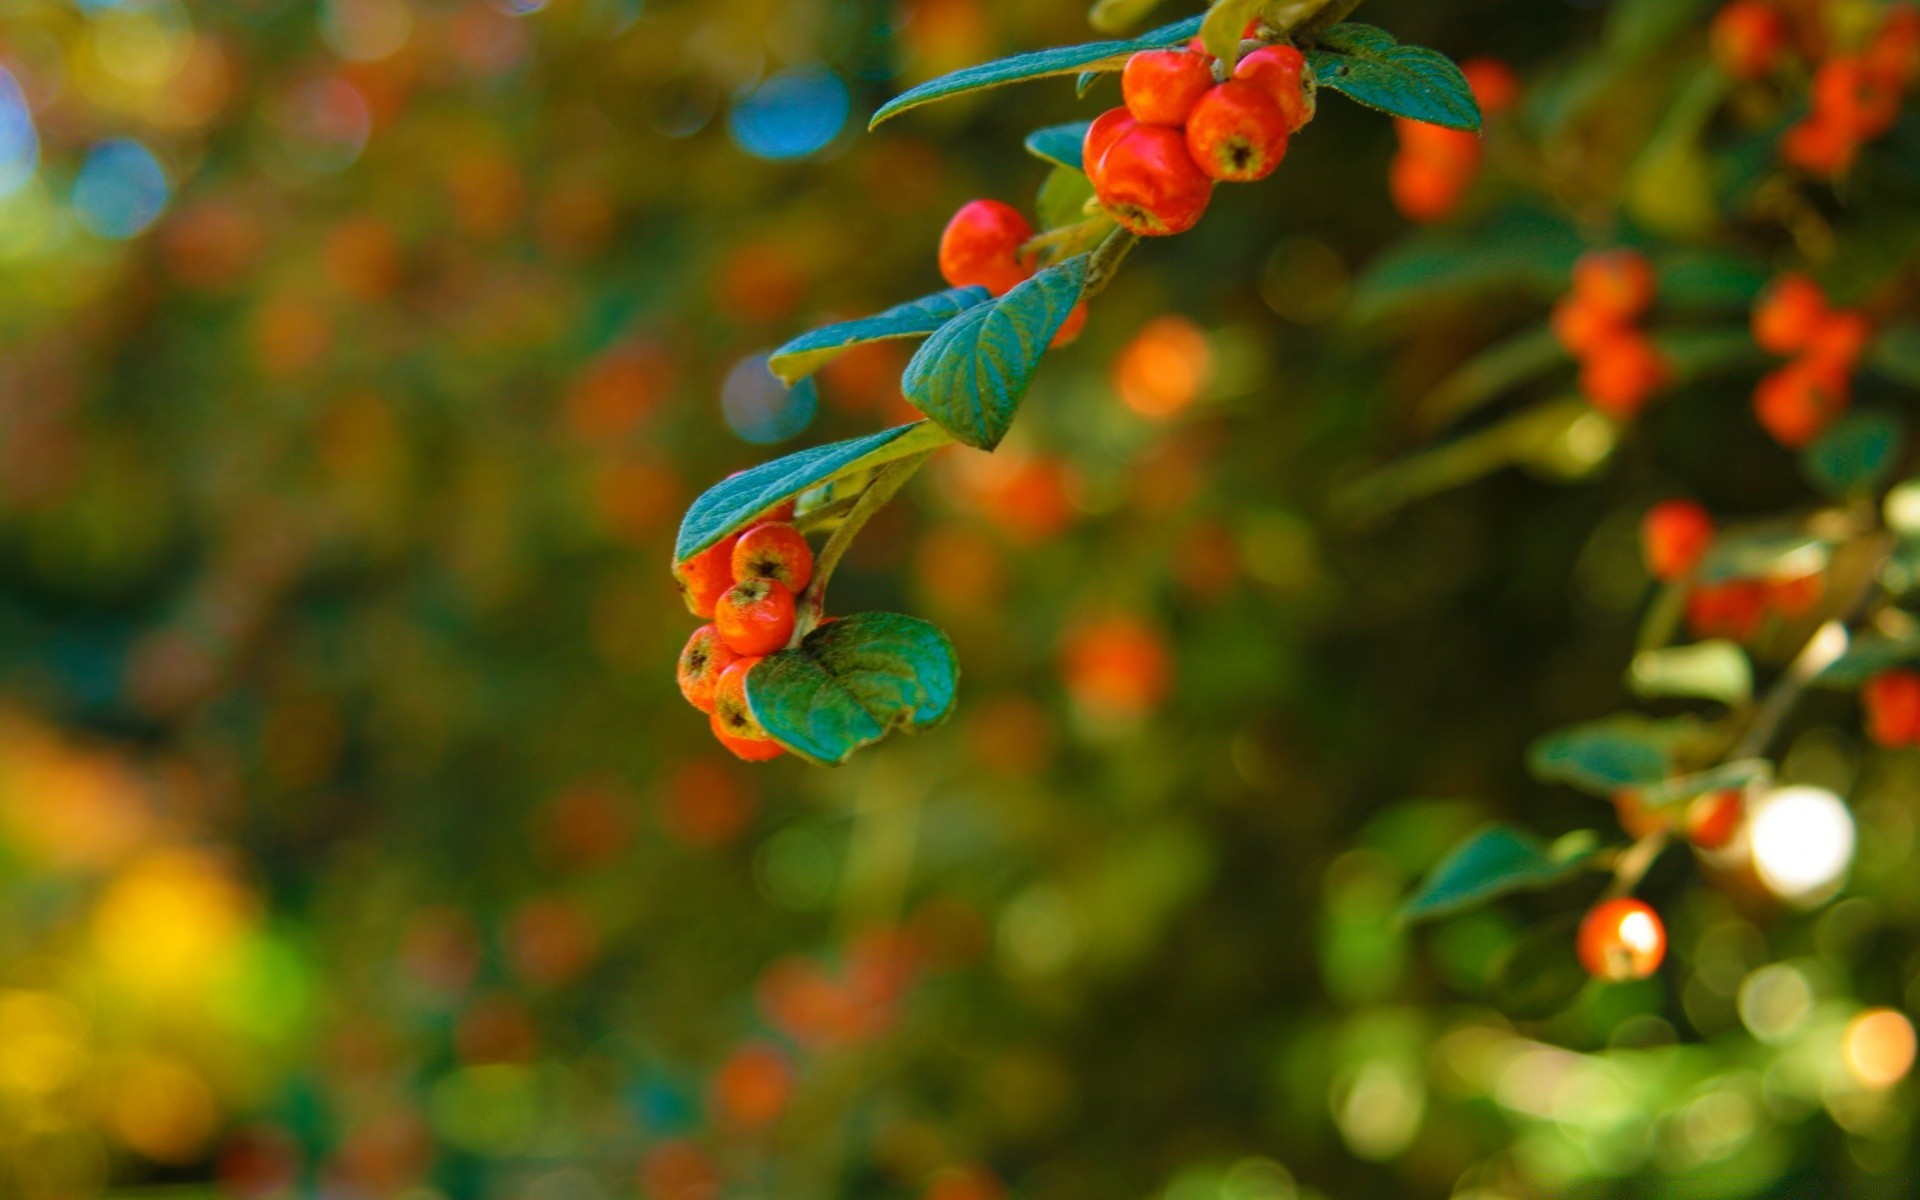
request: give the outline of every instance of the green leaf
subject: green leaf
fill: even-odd
[[[1753,680],[1752,666],[1744,650],[1732,641],[1718,639],[1641,652],[1633,658],[1628,678],[1636,694],[1644,697],[1677,696],[1713,699],[1729,705],[1743,704],[1752,698]]]
[[[1569,356],[1550,330],[1541,326],[1515,335],[1474,355],[1443,379],[1421,402],[1422,417],[1433,427],[1444,426],[1482,405],[1567,364]]]
[[[1847,416],[1824,432],[1802,455],[1801,466],[1811,482],[1825,494],[1842,500],[1857,492],[1872,489],[1887,480],[1899,464],[1903,448],[1903,425],[1895,418],[1885,413],[1863,412]]]
[[[683,561],[742,528],[774,506],[801,493],[908,456],[932,449],[949,439],[932,422],[920,421],[850,440],[811,448],[756,466],[719,482],[696,499],[683,517],[673,553],[676,562]]]
[[[1025,150],[1042,160],[1079,171],[1084,170],[1082,153],[1085,136],[1091,122],[1083,121],[1047,127],[1030,133],[1024,143]]]
[[[1530,834],[1503,824],[1495,824],[1468,838],[1441,861],[1400,909],[1403,921],[1425,920],[1457,912],[1510,892],[1549,886],[1580,870],[1597,851],[1597,837],[1590,831],[1579,831],[1562,838],[1550,846]]]
[[[1920,631],[1900,636],[1866,633],[1855,636],[1842,654],[1818,673],[1811,681],[1814,685],[1846,691],[1856,690],[1879,672],[1920,659]]]
[[[1554,732],[1535,741],[1528,750],[1528,768],[1542,782],[1560,782],[1605,798],[1624,787],[1643,787],[1659,782],[1671,773],[1674,746],[1694,733],[1694,723],[1677,719],[1658,721],[1631,714],[1622,714]]]
[[[1526,932],[1515,943],[1495,971],[1491,991],[1494,1004],[1510,1017],[1523,1020],[1538,1020],[1554,1016],[1571,1004],[1588,982],[1588,976],[1577,955],[1576,940],[1579,914],[1564,914]]]
[[[1368,107],[1444,127],[1478,132],[1482,116],[1468,83],[1456,65],[1444,55],[1427,48],[1401,44],[1385,30],[1359,23],[1344,23],[1327,29],[1308,58],[1318,84],[1339,92]]]
[[[907,399],[964,444],[991,451],[1007,432],[1027,387],[1052,338],[1081,294],[1089,257],[1083,254],[1041,271],[994,302],[973,307],[940,329],[921,346],[903,374],[902,389]]]
[[[1768,578],[1800,578],[1824,569],[1830,558],[1830,544],[1825,538],[1798,529],[1774,527],[1725,532],[1716,537],[1698,572],[1699,582],[1711,583]]]
[[[1089,12],[1088,21],[1093,28],[1104,33],[1117,33],[1133,25],[1161,4],[1164,0],[1096,0]]]
[[[1200,35],[1207,53],[1220,60],[1229,76],[1237,62],[1242,33],[1250,21],[1259,16],[1268,0],[1216,0],[1203,19]]]
[[[873,341],[928,336],[960,313],[990,298],[990,293],[983,287],[971,286],[944,291],[903,303],[873,316],[826,326],[799,336],[773,352],[767,366],[774,375],[790,385],[820,369],[835,358],[859,345]]]
[[[1374,259],[1356,282],[1350,297],[1349,318],[1360,325],[1418,312],[1432,304],[1498,289],[1514,289],[1549,300],[1565,292],[1572,266],[1587,246],[1580,233],[1559,214],[1528,203],[1500,208],[1467,227],[1440,226],[1414,233]]]
[[[1665,809],[1713,792],[1744,789],[1772,778],[1773,764],[1767,759],[1746,759],[1727,763],[1705,771],[1672,778],[1638,791],[1637,799],[1647,809]]]
[[[1186,42],[1199,31],[1203,17],[1193,17],[1152,31],[1137,38],[1053,48],[1015,56],[959,70],[914,87],[883,105],[871,119],[869,129],[900,112],[931,102],[1020,81],[1087,70],[1118,70],[1133,53]]]
[[[1761,355],[1745,328],[1725,329],[1671,329],[1654,333],[1652,340],[1669,362],[1675,385],[1760,364]]]
[[[817,764],[835,765],[894,730],[917,732],[941,721],[952,708],[959,673],[950,641],[936,626],[917,618],[893,613],[861,613],[826,623],[809,633],[799,646],[768,657],[750,670],[746,682],[747,705],[768,734],[792,752]]]
[[[1057,166],[1049,172],[1036,197],[1036,215],[1043,230],[1049,231],[1080,223],[1088,219],[1087,204],[1095,195],[1091,182],[1081,171],[1064,166]]]

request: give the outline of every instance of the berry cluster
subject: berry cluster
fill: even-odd
[[[1705,793],[1693,799],[1682,810],[1649,807],[1637,789],[1621,789],[1612,796],[1617,819],[1623,831],[1637,839],[1659,832],[1677,833],[1699,849],[1710,851],[1723,850],[1732,843],[1745,816],[1745,796],[1739,789],[1726,789]]]
[[[1757,578],[1691,583],[1685,596],[1688,630],[1697,638],[1723,637],[1743,642],[1756,636],[1769,612],[1788,619],[1804,616],[1817,604],[1825,592],[1824,577],[1817,571]],[[1716,538],[1713,518],[1697,503],[1673,499],[1652,507],[1642,521],[1642,551],[1649,574],[1662,582],[1687,582],[1696,573]]]
[[[1847,409],[1850,399],[1851,377],[1873,334],[1872,325],[1862,312],[1831,308],[1819,286],[1803,274],[1787,274],[1773,281],[1757,300],[1752,316],[1752,332],[1758,346],[1772,354],[1791,357],[1789,362],[1763,378],[1752,395],[1756,417],[1769,434],[1786,447],[1800,448],[1810,443]]]
[[[1036,232],[1025,216],[1008,204],[993,199],[975,199],[957,210],[943,231],[938,250],[939,270],[951,287],[981,286],[998,297],[1034,274],[1039,260],[1025,248]],[[1049,344],[1055,348],[1069,343],[1079,336],[1088,316],[1084,300],[1072,308]]]
[[[1252,182],[1273,173],[1286,154],[1290,136],[1310,119],[1314,110],[1304,85],[1305,56],[1291,45],[1266,45],[1242,57],[1228,79],[1218,80],[1218,65],[1196,39],[1189,47],[1137,52],[1121,72],[1124,107],[1105,112],[1090,125],[1083,144],[1083,163],[1101,206],[1125,228],[1144,237],[1182,233],[1197,223],[1209,203],[1214,182]]]
[[[1572,291],[1557,303],[1551,315],[1551,330],[1563,346],[1580,360],[1580,391],[1597,410],[1623,422],[1636,416],[1651,395],[1672,380],[1672,367],[1658,347],[1635,324],[1653,304],[1657,288],[1656,276],[1644,257],[1628,249],[1593,252],[1581,257],[1572,270]]]
[[[1396,208],[1409,219],[1426,224],[1443,219],[1456,209],[1479,170],[1484,156],[1483,142],[1477,134],[1398,116],[1393,120],[1399,146],[1390,166],[1389,187]],[[1517,75],[1501,61],[1479,58],[1460,65],[1484,118],[1493,118],[1511,109],[1519,99],[1520,87]]]
[[[790,523],[794,508],[790,502],[764,514],[759,522],[674,566],[674,575],[691,612],[711,621],[694,632],[678,657],[677,682],[688,703],[710,715],[713,735],[736,756],[748,761],[764,761],[784,753],[783,747],[769,737],[749,709],[745,694],[746,675],[763,657],[785,648],[794,637],[798,597],[813,576],[813,554],[803,535]]]
[[[1858,53],[1830,53],[1815,69],[1810,89],[1811,112],[1784,133],[1779,146],[1784,159],[1798,168],[1826,178],[1837,178],[1849,170],[1861,145],[1887,133],[1898,118],[1902,95],[1920,73],[1920,10],[1901,5],[1890,9],[1884,21]]]
[[[1590,975],[1607,982],[1623,982],[1644,979],[1652,975],[1664,958],[1667,940],[1663,924],[1656,911],[1642,901],[1627,896],[1602,901],[1587,912],[1579,928],[1576,944],[1579,959]]]
[[[1874,742],[1887,748],[1920,745],[1920,673],[1909,669],[1891,669],[1876,674],[1862,687],[1861,698],[1865,712],[1867,731]]]

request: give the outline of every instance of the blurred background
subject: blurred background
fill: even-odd
[[[1768,112],[1694,117],[1711,6],[1691,0],[1374,0],[1358,14],[1410,41],[1511,63],[1527,88],[1447,222],[1419,231],[1389,197],[1393,124],[1329,94],[1275,179],[1221,192],[1196,233],[1138,250],[1076,344],[1050,357],[1002,451],[947,450],[867,532],[836,580],[833,609],[919,612],[951,631],[965,673],[955,718],[834,770],[732,762],[676,694],[672,662],[691,628],[666,567],[678,515],[713,480],[770,456],[906,420],[896,345],[860,350],[825,373],[817,409],[772,382],[764,353],[807,327],[937,289],[933,248],[948,214],[976,195],[1029,205],[1048,168],[1019,149],[1027,130],[1117,104],[1111,79],[1082,103],[1057,79],[918,110],[866,134],[866,116],[908,84],[997,55],[1094,37],[1076,0],[8,0],[0,21],[0,1195],[46,1200],[115,1195],[714,1200],[1911,1195],[1916,924],[1914,762],[1862,757],[1849,704],[1823,696],[1796,722],[1786,768],[1851,779],[1859,858],[1839,899],[1804,911],[1665,862],[1649,881],[1674,938],[1670,965],[1648,982],[1590,990],[1551,1023],[1507,1019],[1483,997],[1491,970],[1534,916],[1577,908],[1588,882],[1409,933],[1390,919],[1406,890],[1460,835],[1501,814],[1550,834],[1613,824],[1606,805],[1527,779],[1524,747],[1552,727],[1618,709],[1646,584],[1634,532],[1645,505],[1680,489],[1741,514],[1805,506],[1808,484],[1748,417],[1739,363],[1623,432],[1584,410],[1439,475],[1365,476],[1457,420],[1425,399],[1458,362],[1545,314],[1582,247],[1635,236],[1692,257],[1696,319],[1740,330],[1753,289],[1809,245],[1750,148]],[[1894,197],[1855,267],[1878,281],[1911,267],[1917,147],[1910,117],[1847,200]],[[1525,384],[1525,403],[1566,398],[1567,370]],[[1695,140],[1712,134],[1739,169],[1706,171]]]

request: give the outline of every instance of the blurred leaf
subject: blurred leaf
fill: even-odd
[[[1025,150],[1043,160],[1078,171],[1083,169],[1083,143],[1091,121],[1082,121],[1047,127],[1030,133],[1024,143]]]
[[[1545,1019],[1563,1011],[1578,995],[1589,979],[1577,956],[1576,942],[1579,914],[1565,914],[1524,932],[1495,971],[1491,997],[1498,1008],[1508,1016],[1523,1020]]]
[[[1643,787],[1659,782],[1671,772],[1675,745],[1697,732],[1693,721],[1680,718],[1660,720],[1624,713],[1547,734],[1528,747],[1528,768],[1542,782],[1560,782],[1601,797],[1608,797],[1623,787]]]
[[[1709,793],[1731,790],[1742,790],[1772,778],[1773,764],[1767,759],[1748,759],[1723,764],[1706,771],[1675,777],[1639,790],[1637,796],[1641,804],[1650,809],[1660,809],[1679,804]]]
[[[1700,249],[1680,249],[1661,253],[1654,260],[1658,278],[1658,303],[1662,310],[1734,310],[1744,318],[1754,298],[1769,280],[1769,274],[1764,265],[1747,257]]]
[[[1042,229],[1048,231],[1074,225],[1087,219],[1087,202],[1093,198],[1094,190],[1090,180],[1080,170],[1065,166],[1056,166],[1046,177],[1036,199],[1036,212]]]
[[[902,389],[908,399],[964,444],[991,451],[1009,429],[1025,391],[1053,337],[1080,296],[1089,259],[1082,254],[1041,271],[995,301],[972,308],[943,327],[922,345],[903,374]]]
[[[824,624],[807,635],[800,646],[767,657],[747,674],[746,691],[749,709],[770,735],[797,755],[819,764],[834,765],[895,729],[916,732],[942,720],[950,710],[955,696],[957,668],[951,643],[937,627],[920,619],[893,613],[860,613]]]
[[[1839,500],[1877,486],[1890,477],[1899,464],[1903,448],[1903,426],[1897,419],[1885,413],[1865,412],[1848,415],[1825,432],[1801,455],[1801,464],[1810,481],[1824,493]]]
[[[1869,632],[1856,635],[1843,653],[1814,677],[1811,682],[1815,685],[1845,691],[1855,691],[1879,672],[1920,659],[1920,631],[1901,636]]]
[[[1652,54],[1672,40],[1696,27],[1702,14],[1715,0],[1616,0],[1608,6],[1605,33],[1607,48],[1621,57],[1639,59]]]
[[[1448,375],[1422,401],[1423,418],[1433,427],[1444,426],[1480,406],[1545,373],[1566,366],[1570,358],[1549,329],[1543,326],[1520,333],[1479,352]]]
[[[1731,81],[1712,63],[1702,63],[1687,82],[1627,172],[1623,198],[1625,210],[1647,228],[1673,238],[1699,238],[1713,229],[1719,221],[1709,163],[1701,145],[1704,127],[1719,108]]]
[[[876,341],[929,335],[960,313],[991,298],[984,287],[970,286],[936,293],[901,304],[873,316],[826,326],[799,336],[773,352],[767,365],[774,375],[790,385],[858,345]]]
[[[1237,62],[1243,29],[1258,16],[1268,0],[1216,0],[1204,18],[1200,33],[1206,51],[1222,63],[1225,70],[1229,75]]]
[[[1681,696],[1714,699],[1733,706],[1751,700],[1753,683],[1752,667],[1744,650],[1734,642],[1718,639],[1642,652],[1634,656],[1628,677],[1636,694],[1644,697]]]
[[[1829,542],[1820,536],[1795,528],[1768,527],[1755,529],[1724,531],[1716,537],[1698,572],[1699,581],[1708,583],[1767,578],[1800,578],[1824,568],[1829,559]]]
[[[1739,328],[1711,329],[1671,329],[1655,332],[1652,339],[1666,356],[1673,369],[1675,384],[1686,383],[1717,374],[1759,364],[1764,359],[1743,325]]]
[[[1137,38],[1053,48],[1014,56],[959,70],[914,87],[883,105],[870,120],[869,129],[900,112],[934,101],[951,98],[987,88],[1049,76],[1080,72],[1086,69],[1118,70],[1133,53],[1183,43],[1198,33],[1203,17],[1193,17],[1152,31]]]
[[[1590,831],[1576,831],[1548,845],[1532,835],[1504,824],[1495,824],[1470,837],[1441,861],[1400,909],[1402,920],[1419,921],[1460,911],[1513,891],[1547,887],[1580,870],[1596,853],[1598,838]]]
[[[1866,357],[1868,364],[1892,380],[1913,387],[1920,387],[1920,327],[1909,325],[1891,325],[1881,330],[1870,345]]]
[[[1445,127],[1477,132],[1481,125],[1481,114],[1468,83],[1451,59],[1429,48],[1400,44],[1390,33],[1370,25],[1346,22],[1325,30],[1308,58],[1318,84],[1341,93],[1368,107]]]
[[[1377,256],[1357,280],[1351,294],[1350,319],[1363,325],[1447,299],[1496,288],[1517,288],[1550,300],[1565,290],[1573,264],[1585,248],[1583,240],[1563,216],[1528,205],[1517,205],[1499,209],[1467,228],[1448,226],[1420,231]]]
[[[1088,21],[1093,28],[1103,33],[1118,33],[1134,25],[1161,4],[1164,0],[1096,0],[1089,12]]]
[[[721,480],[695,500],[683,518],[675,541],[674,560],[680,562],[737,531],[774,506],[801,493],[843,477],[933,449],[949,439],[933,422],[920,421],[850,440],[811,448],[764,463]]]

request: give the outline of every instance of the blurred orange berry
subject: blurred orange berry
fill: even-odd
[[[1672,581],[1691,574],[1705,556],[1715,537],[1715,527],[1711,515],[1701,506],[1691,501],[1675,499],[1663,502],[1650,508],[1642,521],[1642,543],[1644,559],[1650,575],[1657,580]]]
[[[1689,804],[1686,815],[1686,836],[1695,846],[1708,851],[1723,849],[1732,842],[1744,817],[1745,807],[1742,793],[1736,789],[1724,789],[1697,797]]]
[[[1902,668],[1883,671],[1875,675],[1862,687],[1861,696],[1869,737],[1878,744],[1889,748],[1920,744],[1920,672]]]
[[[522,977],[541,986],[558,986],[574,980],[590,966],[598,951],[598,935],[591,917],[576,904],[559,898],[540,898],[525,903],[514,913],[508,933],[509,958]]]
[[[1591,349],[1581,366],[1580,385],[1582,392],[1595,408],[1618,420],[1629,420],[1639,412],[1651,396],[1670,381],[1671,369],[1665,357],[1650,339],[1636,331],[1626,330],[1605,337]]]
[[[717,1200],[720,1195],[720,1178],[718,1170],[709,1154],[691,1141],[679,1139],[659,1144],[645,1154],[640,1163],[639,1182],[643,1200]]]
[[[1520,80],[1512,68],[1502,61],[1493,58],[1481,57],[1461,62],[1460,68],[1467,81],[1484,117],[1494,117],[1509,111],[1518,101],[1521,90]]]
[[[1079,707],[1098,718],[1140,718],[1163,702],[1172,682],[1173,664],[1164,636],[1144,621],[1131,615],[1114,615],[1085,623],[1067,631],[1061,646],[1061,670],[1068,692]]]
[[[1752,330],[1756,343],[1770,354],[1785,355],[1797,353],[1809,345],[1816,331],[1828,315],[1827,301],[1823,292],[1815,282],[1803,274],[1789,273],[1774,279],[1757,299],[1752,316]]]
[[[739,1048],[723,1063],[714,1076],[711,1087],[711,1102],[717,1117],[725,1123],[744,1130],[762,1128],[777,1119],[785,1108],[793,1087],[792,1068],[785,1054],[767,1043],[750,1043]]]
[[[1753,401],[1757,419],[1766,431],[1782,445],[1796,449],[1806,447],[1846,409],[1850,400],[1849,382],[1844,371],[1825,361],[1802,357],[1765,376],[1755,390]]]
[[[1724,637],[1743,642],[1758,632],[1765,615],[1767,596],[1765,586],[1755,581],[1735,580],[1716,584],[1699,584],[1688,593],[1686,608],[1689,632],[1696,638]]]
[[[1654,301],[1657,289],[1657,280],[1654,271],[1644,256],[1632,250],[1616,249],[1587,253],[1579,258],[1572,270],[1572,292],[1602,316],[1621,323],[1631,322],[1644,314]]]
[[[1158,420],[1170,419],[1187,409],[1201,394],[1211,379],[1214,360],[1207,335],[1192,321],[1176,315],[1162,315],[1146,322],[1115,358],[1112,370],[1113,383],[1123,403],[1139,415]]]
[[[1716,64],[1730,77],[1743,80],[1757,79],[1772,71],[1788,44],[1791,31],[1779,10],[1765,0],[1735,0],[1721,8],[1712,21],[1709,34],[1711,53]]]

